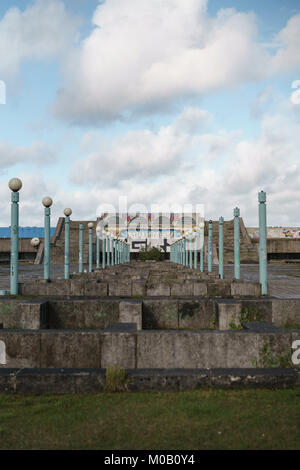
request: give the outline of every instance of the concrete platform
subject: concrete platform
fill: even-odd
[[[179,391],[203,388],[220,388],[233,389],[264,388],[275,389],[300,387],[300,373],[292,369],[276,369],[272,368],[263,370],[243,369],[142,369],[138,370],[130,369],[125,370],[128,380],[127,390],[132,392],[155,391]],[[106,369],[15,369],[0,369],[0,393],[9,394],[34,394],[99,393],[104,391]]]

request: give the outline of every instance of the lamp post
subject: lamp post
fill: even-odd
[[[10,294],[14,295],[18,295],[18,258],[19,226],[19,208],[18,204],[19,200],[19,191],[22,187],[22,181],[18,178],[12,178],[8,184],[10,190],[12,191],[11,196],[11,244],[10,267]]]
[[[212,258],[213,240],[213,227],[212,220],[209,221],[208,238],[208,272],[212,272]]]
[[[83,273],[83,261],[84,243],[84,226],[85,225],[81,224],[79,226],[79,273]]]
[[[204,272],[204,223],[200,228],[200,271],[203,272]]]
[[[93,222],[89,222],[88,224],[89,232],[89,272],[92,272],[93,270],[93,232],[94,223]]]
[[[102,240],[102,268],[105,269],[106,263],[106,239],[103,233]]]
[[[49,197],[44,197],[42,201],[42,203],[44,206],[44,279],[49,281],[50,279],[50,218],[51,210],[50,208],[53,202],[51,198]]]
[[[100,239],[97,233],[97,230],[96,232],[96,269],[100,269]]]
[[[267,269],[267,233],[266,210],[266,194],[263,190],[258,194],[259,208],[259,268],[261,288],[261,293],[265,296],[268,292]]]
[[[219,275],[220,279],[224,279],[224,219],[225,218],[221,217],[219,219]]]
[[[235,279],[239,280],[240,278],[240,220],[239,222],[240,211],[238,207],[237,206],[234,210],[234,275]]]
[[[70,279],[70,275],[69,271],[70,265],[70,215],[72,214],[72,210],[70,208],[66,208],[64,211],[65,217],[65,262],[64,269],[65,279]]]

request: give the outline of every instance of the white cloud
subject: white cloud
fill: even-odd
[[[275,55],[271,55],[265,46],[259,43],[256,15],[252,12],[241,13],[232,8],[219,10],[215,18],[209,17],[206,8],[206,0],[108,0],[98,6],[93,17],[94,28],[90,35],[81,43],[81,47],[64,62],[65,88],[59,90],[54,107],[56,115],[74,122],[86,123],[123,117],[138,111],[163,109],[172,102],[177,102],[179,98],[203,95],[216,90],[232,87],[245,82],[262,80],[276,73],[287,71],[300,64],[298,48],[300,33],[299,14],[290,19],[287,25],[274,39]]]
[[[77,36],[76,31],[79,25],[79,19],[74,16],[69,15],[66,10],[64,4],[61,0],[36,0],[33,4],[28,6],[22,11],[16,7],[10,8],[0,21],[0,74],[2,79],[9,79],[18,73],[19,65],[25,60],[45,60],[54,58],[61,55]]]
[[[89,132],[83,137],[82,148],[89,148],[93,141],[98,147],[87,158],[79,160],[75,163],[72,175],[72,181],[78,184],[93,184],[99,181],[106,186],[112,183],[119,185],[122,180],[136,181],[137,178],[147,179],[171,173],[182,164],[184,158],[194,145],[195,139],[192,135],[200,127],[211,121],[211,115],[205,110],[194,107],[188,107],[177,117],[172,125],[161,127],[156,133],[147,129],[142,130],[128,131],[125,135],[119,136],[109,145],[98,142],[94,132]],[[99,178],[99,175],[105,175],[105,178]]]
[[[205,204],[206,216],[217,220],[222,214],[226,220],[233,217],[233,208],[238,205],[247,225],[257,225],[258,209],[257,194],[262,189],[267,192],[268,204],[268,223],[275,225],[281,223],[298,225],[298,202],[300,198],[300,165],[299,158],[300,138],[300,124],[292,119],[292,115],[267,114],[263,117],[258,135],[252,138],[245,138],[241,132],[237,131],[192,135],[183,133],[181,137],[183,142],[180,155],[168,160],[163,153],[155,154],[155,149],[165,149],[167,156],[170,137],[176,149],[179,135],[174,133],[175,126],[170,125],[154,134],[140,132],[139,137],[129,138],[130,145],[124,150],[126,158],[130,154],[132,174],[124,173],[122,145],[127,140],[119,140],[114,150],[108,148],[104,167],[101,158],[88,156],[86,160],[77,163],[74,173],[78,175],[78,183],[89,183],[89,194],[93,194],[98,203],[108,203],[117,204],[119,196],[127,196],[129,204],[136,203],[151,204],[155,203],[182,204],[186,203]],[[144,155],[149,159],[152,165],[143,160]],[[115,171],[116,180],[111,179]],[[180,120],[180,115],[173,123]],[[153,173],[157,178],[151,179]],[[111,166],[107,169],[108,160]],[[210,165],[213,158],[214,166]],[[203,143],[203,148],[197,145]]]
[[[34,142],[28,146],[16,146],[8,142],[0,141],[0,168],[4,169],[5,168],[11,167],[17,164],[22,163],[26,165],[33,164],[41,166],[53,163],[56,159],[56,155],[52,147],[42,142]]]

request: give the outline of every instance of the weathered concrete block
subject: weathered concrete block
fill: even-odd
[[[257,347],[258,351],[258,359],[257,363],[258,367],[286,367],[291,366],[292,346],[292,335],[289,331],[285,333],[266,333],[258,335],[258,343]]]
[[[207,299],[197,301],[191,300],[178,300],[178,325],[180,329],[192,329],[196,330],[205,329],[215,329],[216,313],[216,306],[215,302]]]
[[[203,282],[195,282],[193,285],[194,288],[193,293],[194,296],[207,296],[207,285]]]
[[[178,304],[177,300],[169,299],[154,298],[152,299],[143,299],[142,314],[142,321],[143,329],[178,329]]]
[[[19,329],[34,329],[38,330],[41,329],[48,328],[48,302],[32,301],[20,302],[18,306],[19,312]]]
[[[127,283],[122,282],[110,282],[109,285],[109,296],[124,297],[131,297],[132,293],[131,286],[131,282]]]
[[[104,332],[102,340],[101,361],[101,367],[105,368],[110,365],[115,365],[126,368],[136,368],[136,360],[135,356],[136,346],[136,333],[117,333]]]
[[[137,296],[142,297],[146,296],[146,281],[144,280],[139,280],[141,281],[136,280],[132,282],[132,295],[133,297]]]
[[[230,297],[231,293],[230,282],[225,280],[213,280],[207,282],[207,293],[208,297],[221,297],[223,298]]]
[[[101,368],[101,357],[102,335],[100,331],[79,331],[45,330],[41,335],[40,367],[45,368]]]
[[[289,326],[294,326],[300,328],[300,299],[272,299],[271,312],[272,310],[272,322],[278,326],[284,327]]]
[[[130,323],[136,323],[137,327],[137,331],[142,329],[142,301],[134,300],[127,300],[125,301],[121,301],[119,304],[119,322]]]
[[[240,325],[242,308],[241,303],[237,302],[223,301],[217,301],[217,329],[222,330],[227,330],[232,329],[230,324],[234,324],[238,328]]]
[[[192,282],[184,282],[180,283],[177,283],[171,284],[171,296],[177,297],[184,296],[193,296],[194,294],[194,283]]]
[[[170,285],[167,283],[154,283],[147,286],[147,296],[170,296]]]
[[[260,283],[256,282],[244,281],[233,280],[231,284],[231,295],[235,297],[252,296],[259,297],[261,294],[261,288]]]
[[[5,364],[0,365],[0,367],[11,368],[31,368],[40,367],[40,333],[36,331],[16,331],[0,330],[0,340],[5,344]]]
[[[110,300],[105,298],[100,300],[93,299],[83,300],[53,300],[49,301],[49,328],[60,329],[102,329],[106,327],[108,323],[119,322],[119,300]]]

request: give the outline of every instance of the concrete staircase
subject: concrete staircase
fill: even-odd
[[[241,263],[248,263],[250,264],[259,262],[258,243],[253,243],[247,232],[242,218],[240,218],[240,259]],[[224,264],[234,264],[234,223],[233,219],[229,221],[224,221]],[[218,221],[213,221],[213,248],[216,247],[217,253],[217,257],[219,254],[219,250],[218,246],[219,242],[219,225]],[[205,235],[209,234],[208,233],[208,221],[205,221]],[[207,252],[207,236],[205,236],[205,249]],[[216,256],[214,256],[213,264],[216,264],[215,261]]]
[[[87,224],[91,221],[70,221],[70,263],[74,264],[78,263],[79,251],[79,225],[84,224],[84,263],[88,263],[88,229]],[[258,244],[253,242],[249,236],[246,229],[242,218],[240,218],[240,257],[241,263],[258,263],[259,259],[258,254]],[[51,263],[56,264],[60,264],[64,263],[64,241],[65,237],[64,218],[59,218],[55,233],[51,240]],[[224,264],[234,264],[234,226],[233,219],[229,221],[224,221]],[[218,256],[219,228],[218,221],[213,221],[213,264],[218,264]],[[93,257],[95,263],[96,239],[96,233],[95,228],[100,219],[94,220],[93,239]],[[43,261],[43,246],[40,246],[36,257],[35,264],[41,264]],[[207,262],[207,245],[208,221],[205,221],[205,262]],[[100,250],[102,245],[100,242]]]

